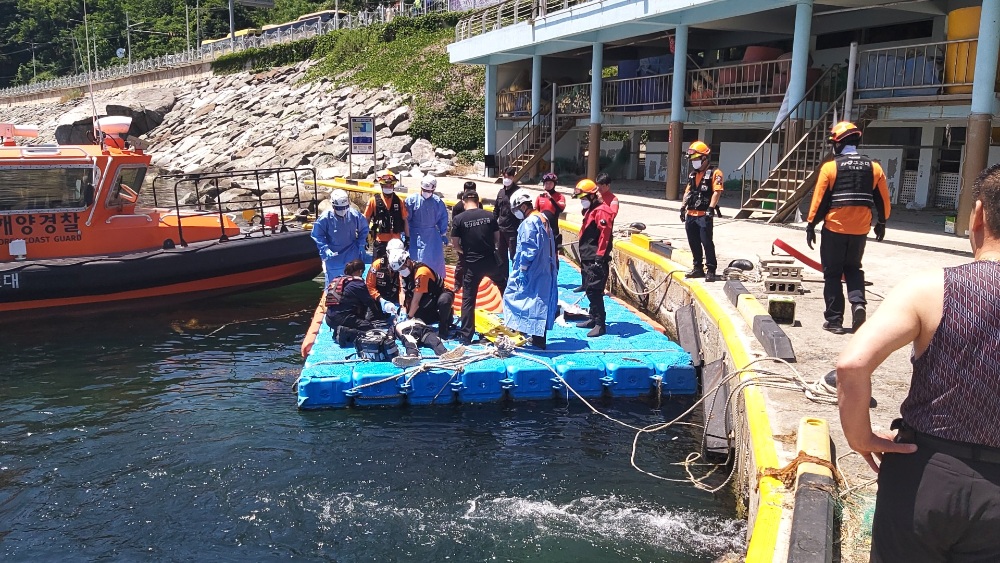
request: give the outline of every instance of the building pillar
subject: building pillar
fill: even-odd
[[[688,25],[679,25],[675,30],[675,41],[674,64],[671,98],[670,144],[668,150],[668,162],[665,197],[669,200],[677,200],[680,196],[680,179],[684,122],[687,117],[685,106],[687,50],[688,38]]]
[[[966,236],[969,226],[969,218],[975,202],[973,198],[972,187],[976,178],[987,166],[993,116],[996,112],[995,83],[1000,52],[1000,0],[983,0],[981,16],[970,114],[966,137],[966,143],[958,201],[955,235]]]
[[[806,87],[806,81],[809,63],[809,52],[813,6],[811,0],[807,0],[796,4],[796,13],[791,64],[789,72],[789,81],[787,94],[789,111],[805,98]]]
[[[497,73],[498,69],[497,65],[486,64],[485,69],[485,135],[484,146],[486,155],[492,155],[495,157],[497,149],[496,142],[496,122],[497,100]]]
[[[541,75],[542,55],[532,55],[532,62],[531,95],[531,115],[537,114],[541,109],[542,80]]]
[[[933,203],[930,199],[935,186],[939,168],[938,164],[943,137],[943,128],[932,126],[922,126],[921,135],[921,146],[915,191],[914,202],[921,207],[928,207]]]
[[[638,166],[640,145],[642,134],[642,130],[631,130],[629,138],[629,147],[630,153],[626,173],[626,179],[631,180],[636,180],[640,179]]]
[[[588,157],[587,178],[595,179],[600,170],[600,146],[602,130],[601,124],[602,120],[602,99],[603,43],[597,43],[593,44],[592,65],[591,97]]]

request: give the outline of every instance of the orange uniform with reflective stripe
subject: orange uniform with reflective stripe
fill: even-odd
[[[869,233],[872,221],[872,208],[861,206],[850,206],[830,209],[825,218],[824,228],[836,233],[852,235],[865,235]],[[817,220],[816,215],[826,193],[833,185],[837,176],[837,165],[834,160],[823,164],[820,170],[818,179],[812,199],[808,221],[811,223]],[[888,219],[891,209],[890,197],[884,172],[879,163],[873,161],[872,166],[874,177],[874,188],[878,192],[874,197],[881,197],[884,204],[885,218]]]

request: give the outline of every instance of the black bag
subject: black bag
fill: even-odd
[[[390,361],[399,355],[395,338],[389,335],[386,331],[380,330],[370,330],[358,337],[355,342],[357,355],[358,359],[366,359],[370,361],[385,362]]]

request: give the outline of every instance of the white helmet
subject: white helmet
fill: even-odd
[[[332,205],[335,209],[344,209],[350,207],[350,200],[347,192],[341,189],[337,189],[332,192],[330,197]]]
[[[395,250],[404,250],[404,244],[401,239],[395,238],[397,239],[392,239],[387,243],[386,250],[389,255]]]
[[[421,181],[421,186],[422,190],[427,191],[434,191],[437,186],[437,180],[433,175],[427,174]]]
[[[404,265],[410,257],[408,251],[401,249],[397,249],[388,253],[388,259],[390,268],[394,271],[399,271]]]
[[[510,204],[512,209],[516,209],[525,203],[531,204],[533,198],[531,192],[524,188],[521,188],[514,192],[510,198]]]

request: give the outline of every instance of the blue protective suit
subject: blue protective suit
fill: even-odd
[[[344,218],[337,217],[333,210],[326,211],[314,222],[311,235],[319,250],[319,254],[325,265],[326,288],[334,277],[344,275],[344,267],[348,262],[362,258],[363,250],[367,243],[369,228],[368,222],[361,213],[351,208]],[[331,255],[336,252],[336,256]]]
[[[444,242],[447,238],[449,217],[447,207],[438,195],[433,195],[425,200],[420,194],[414,194],[406,198],[405,203],[408,213],[408,220],[411,242],[409,251],[411,256],[415,261],[424,263],[443,279],[445,275]]]
[[[516,253],[512,263],[513,269],[503,296],[504,322],[507,327],[534,336],[542,336],[553,327],[558,303],[557,270],[553,234],[540,213],[534,212],[518,226]]]

